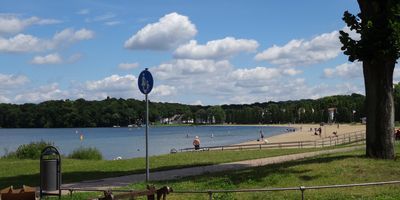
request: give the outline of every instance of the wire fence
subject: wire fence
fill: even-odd
[[[215,146],[207,146],[199,149],[203,151],[216,150],[222,150],[220,151],[229,150],[237,150],[252,149],[285,148],[320,148],[332,146],[344,145],[356,143],[364,143],[366,138],[364,129],[363,131],[358,131],[346,133],[342,135],[326,137],[326,138],[316,140],[302,141],[287,142],[271,143],[249,144],[245,145],[237,145]],[[198,151],[193,148],[184,148],[179,150],[181,152]]]
[[[270,188],[252,189],[248,189],[226,190],[217,190],[195,191],[174,191],[175,194],[207,194],[209,198],[209,200],[213,200],[213,196],[214,194],[223,193],[244,193],[265,192],[290,191],[297,191],[301,192],[301,199],[304,200],[305,198],[305,191],[310,190],[319,190],[324,189],[341,188],[356,187],[377,186],[400,184],[400,181],[388,181],[386,182],[374,182],[364,183],[350,184],[336,185],[314,186],[300,186],[296,187],[278,188]]]
[[[305,200],[305,192],[309,190],[318,190],[339,188],[362,187],[372,186],[376,186],[393,185],[400,184],[400,181],[387,181],[385,182],[370,182],[366,183],[344,184],[334,185],[312,186],[300,186],[296,187],[276,188],[270,188],[248,189],[222,190],[205,190],[201,191],[189,190],[171,190],[166,193],[165,194],[164,198],[167,199],[167,194],[173,193],[178,195],[199,194],[203,194],[208,195],[208,200],[213,200],[214,195],[222,193],[244,193],[267,192],[292,191],[299,191],[301,196],[301,200]],[[157,193],[157,190],[147,190],[143,191],[133,190],[104,190],[96,189],[74,188],[63,188],[60,190],[69,191],[71,198],[74,192],[106,192],[121,193],[124,198],[128,197],[122,193],[128,193],[130,197],[146,196],[150,199],[148,195],[153,195]],[[166,186],[165,186],[162,188],[171,188]],[[121,198],[111,198],[114,199],[123,199]]]

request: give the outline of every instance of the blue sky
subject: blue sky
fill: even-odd
[[[155,84],[149,98],[154,101],[209,105],[239,103],[246,103],[314,98],[339,94],[364,93],[361,63],[349,63],[340,50],[341,45],[338,39],[338,31],[346,27],[341,18],[344,11],[358,12],[358,6],[355,0],[323,1],[260,1],[82,1],[55,1],[45,0],[22,2],[4,0],[0,2],[0,103],[36,103],[48,100],[84,98],[90,100],[101,100],[107,97],[144,99],[137,87],[137,77],[144,68],[149,68],[153,75]],[[399,80],[400,76],[396,68],[394,80]]]

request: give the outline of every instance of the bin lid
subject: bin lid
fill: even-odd
[[[41,155],[41,159],[45,156],[56,156],[60,157],[59,151],[53,146],[46,146],[48,147],[44,147],[46,148],[42,150]]]

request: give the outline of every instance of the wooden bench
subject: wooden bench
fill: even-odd
[[[4,189],[0,190],[0,199],[3,200],[36,200],[36,189],[32,187],[26,186],[24,184],[23,188],[19,189],[13,189],[13,186],[8,187]]]

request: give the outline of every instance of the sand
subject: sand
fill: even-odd
[[[364,124],[339,124],[339,126],[336,124],[320,126],[319,124],[294,124],[288,125],[276,125],[279,126],[283,126],[296,129],[296,132],[289,132],[265,138],[270,143],[288,142],[301,141],[312,141],[320,139],[332,137],[334,136],[333,132],[337,132],[338,137],[339,136],[347,133],[359,131],[365,131],[366,128]],[[242,143],[239,145],[254,144],[261,144],[265,142],[259,141],[253,140],[255,141],[250,141]],[[322,132],[321,136],[317,135],[314,135],[314,129],[321,127]],[[312,131],[309,131],[311,127]]]

